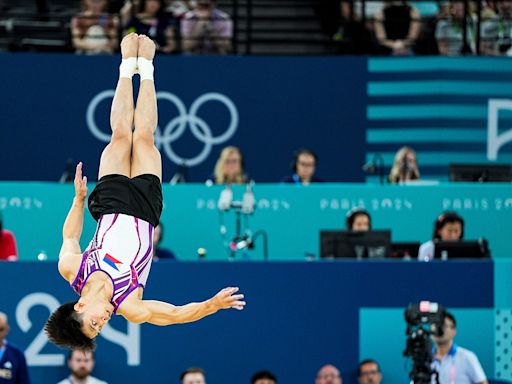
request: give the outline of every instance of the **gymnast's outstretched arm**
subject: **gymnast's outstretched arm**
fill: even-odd
[[[213,314],[222,309],[234,308],[240,310],[244,309],[245,303],[243,294],[237,294],[239,287],[228,287],[223,289],[213,297],[203,302],[191,303],[181,306],[176,306],[166,302],[151,300],[128,300],[122,303],[119,308],[118,313],[124,316],[128,321],[136,323],[148,323],[161,326],[193,322]]]
[[[59,271],[64,278],[69,281],[72,270],[76,273],[75,264],[80,262],[81,256],[81,251],[79,243],[83,228],[84,218],[85,199],[87,195],[87,177],[82,175],[82,163],[80,162],[76,168],[74,183],[75,191],[75,196],[71,207],[65,220],[62,232],[63,241],[59,256]]]

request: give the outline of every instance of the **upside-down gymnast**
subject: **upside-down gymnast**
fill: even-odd
[[[245,307],[244,295],[237,293],[238,287],[224,288],[209,300],[177,306],[165,302],[141,299],[149,273],[152,259],[152,243],[153,229],[159,222],[162,209],[161,156],[154,144],[154,134],[157,124],[157,107],[153,73],[154,43],[148,37],[131,33],[121,41],[122,61],[120,67],[120,75],[112,104],[110,120],[112,131],[111,141],[102,152],[99,169],[98,182],[88,200],[89,211],[98,223],[94,236],[86,250],[82,254],[79,243],[83,226],[85,202],[87,194],[87,179],[82,173],[82,163],[77,164],[74,182],[75,194],[72,205],[63,226],[63,242],[59,257],[58,269],[60,274],[80,296],[80,300],[62,305],[50,317],[44,327],[50,340],[57,345],[72,348],[95,349],[94,339],[114,314],[121,315],[133,323],[149,323],[161,326],[196,321],[221,309],[235,308],[241,310]],[[134,110],[132,78],[137,71],[140,76],[140,88]]]

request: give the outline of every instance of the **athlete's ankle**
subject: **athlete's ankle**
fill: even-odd
[[[130,58],[123,59],[119,67],[119,77],[122,78],[127,78],[132,79],[133,75],[138,72],[137,71],[137,58],[135,57],[128,57]]]
[[[141,80],[154,80],[154,72],[153,61],[142,57],[138,57],[137,60],[138,73],[139,73]]]

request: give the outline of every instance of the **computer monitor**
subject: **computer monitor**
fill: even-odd
[[[361,259],[365,258],[374,259],[380,259],[389,257],[390,253],[390,244],[391,234],[390,230],[362,231],[334,231],[322,230],[320,233],[320,254],[321,258],[352,258]]]
[[[391,245],[391,252],[390,257],[393,258],[403,259],[404,258],[411,258],[416,259],[418,256],[420,246],[420,242],[393,242]]]
[[[512,165],[506,164],[450,164],[449,168],[450,174],[450,181],[461,182],[512,182]]]
[[[487,240],[483,239],[477,240],[446,241],[437,240],[434,242],[435,246],[434,258],[443,260],[454,259],[475,259],[490,258],[490,252]]]

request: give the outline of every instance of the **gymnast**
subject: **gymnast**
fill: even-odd
[[[102,152],[99,169],[98,182],[88,199],[88,209],[97,222],[95,234],[85,251],[81,252],[79,243],[83,227],[87,180],[82,171],[82,163],[77,164],[74,182],[75,194],[72,205],[63,226],[63,242],[59,257],[58,270],[62,277],[69,282],[74,291],[80,296],[79,300],[62,305],[50,317],[44,327],[50,341],[60,346],[90,350],[95,348],[95,339],[114,314],[121,315],[133,323],[148,323],[162,326],[195,321],[223,309],[234,308],[240,310],[245,306],[244,295],[239,293],[237,287],[226,287],[208,300],[179,306],[160,301],[142,299],[144,288],[150,271],[153,249],[152,240],[154,228],[158,225],[163,205],[161,181],[162,167],[160,154],[154,143],[154,134],[157,124],[157,107],[153,73],[153,60],[155,53],[155,43],[146,36],[133,33],[124,37],[121,43],[122,59],[119,78],[111,108],[110,122],[112,130],[111,141]],[[140,76],[140,86],[134,110],[132,77],[137,72]]]

